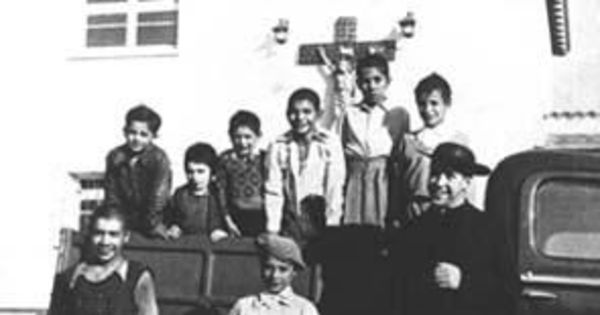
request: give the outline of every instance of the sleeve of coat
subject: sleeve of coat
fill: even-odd
[[[148,210],[146,219],[151,227],[155,227],[163,222],[163,212],[168,202],[170,195],[172,177],[169,160],[165,153],[161,153],[155,161],[153,182],[151,184],[151,190],[149,194],[148,206]]]
[[[465,304],[489,307],[502,311],[502,314],[514,314],[516,304],[519,297],[519,281],[517,271],[511,255],[507,252],[507,247],[499,236],[498,231],[490,221],[487,220],[480,224],[479,234],[479,238],[486,240],[483,242],[479,242],[477,248],[476,253],[467,266],[462,271],[462,279],[459,290],[461,298]]]
[[[339,226],[343,213],[342,207],[344,198],[343,189],[346,177],[346,169],[345,160],[341,143],[338,137],[332,136],[329,143],[330,151],[330,158],[328,164],[326,178],[326,200],[327,204],[326,213],[326,224],[329,226]]]
[[[114,167],[114,152],[110,151],[107,155],[105,159],[104,189],[105,195],[105,203],[111,205],[119,205],[120,201],[118,195],[118,189],[117,180]]]
[[[229,208],[228,191],[230,186],[227,174],[225,157],[221,156],[217,165],[215,175],[215,188],[218,199],[219,205],[223,216],[229,215]]]
[[[280,144],[274,143],[269,146],[267,157],[267,176],[265,186],[265,200],[266,222],[266,231],[276,233],[280,232],[283,213],[284,198],[283,189],[283,174],[280,161]]]

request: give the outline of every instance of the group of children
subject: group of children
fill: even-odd
[[[124,131],[125,143],[109,152],[106,160],[105,203],[126,209],[133,229],[149,236],[167,239],[176,239],[185,234],[207,234],[214,241],[230,236],[255,236],[264,231],[290,236],[301,242],[307,240],[325,226],[346,225],[398,226],[426,206],[419,203],[426,198],[428,156],[437,144],[450,139],[465,143],[460,134],[444,123],[446,112],[451,103],[450,85],[435,72],[423,79],[415,90],[415,97],[424,127],[414,132],[410,132],[408,111],[401,107],[390,107],[385,93],[391,81],[387,60],[380,55],[369,55],[356,63],[356,84],[363,98],[356,104],[346,105],[339,135],[320,128],[317,123],[322,109],[320,96],[314,91],[305,87],[294,91],[288,99],[286,113],[291,130],[273,140],[267,152],[257,149],[257,142],[261,135],[261,121],[254,113],[242,109],[230,118],[229,131],[232,147],[218,156],[212,146],[206,143],[195,143],[186,150],[184,161],[187,182],[171,195],[171,170],[167,154],[153,143],[161,124],[160,116],[147,106],[141,105],[131,109],[126,115]]]
[[[317,314],[314,306],[291,292],[290,285],[296,271],[305,266],[299,250],[327,226],[374,226],[380,228],[403,226],[427,209],[429,201],[428,194],[429,156],[438,143],[460,138],[445,123],[445,115],[451,104],[451,86],[435,72],[423,79],[415,90],[415,98],[424,127],[414,132],[410,131],[408,112],[401,107],[391,107],[385,94],[391,80],[387,61],[383,56],[369,55],[350,65],[349,71],[356,71],[356,86],[363,97],[359,103],[341,104],[343,116],[332,133],[317,126],[322,109],[321,99],[315,91],[304,87],[295,91],[288,97],[286,113],[290,129],[272,142],[266,152],[258,149],[257,143],[261,135],[261,121],[253,112],[242,110],[234,114],[229,123],[229,134],[233,147],[218,155],[210,144],[201,142],[191,145],[185,152],[184,165],[187,181],[171,195],[172,176],[168,155],[154,143],[161,125],[161,118],[155,111],[144,105],[134,107],[127,113],[123,130],[125,143],[109,152],[106,159],[104,209],[121,209],[123,216],[97,211],[92,220],[92,235],[107,233],[116,240],[114,244],[105,244],[108,237],[98,237],[96,248],[97,253],[111,252],[113,268],[105,269],[100,277],[84,264],[82,273],[85,279],[104,278],[111,270],[126,273],[120,254],[121,248],[127,237],[125,227],[152,237],[164,239],[179,239],[182,235],[197,234],[208,235],[213,242],[227,237],[258,236],[259,247],[264,249],[261,272],[267,288],[264,294],[240,300],[232,310],[232,314],[288,314],[282,310],[268,312],[273,295],[288,302],[272,304],[277,309],[289,304],[302,311],[289,314]],[[133,264],[136,279],[143,277],[145,268]],[[70,274],[64,285],[73,285],[80,273]],[[107,231],[111,224],[120,226],[117,232]],[[153,303],[145,314],[156,314]],[[150,286],[144,292],[153,294],[154,289]]]
[[[166,153],[153,143],[161,124],[160,116],[145,104],[130,109],[126,116],[124,129],[125,143],[109,152],[106,161],[105,186],[105,204],[122,208],[126,211],[133,230],[143,233],[148,236],[166,239],[175,239],[187,234],[205,234],[216,240],[228,235],[239,236],[243,235],[256,236],[264,227],[264,197],[265,153],[256,149],[256,143],[261,134],[260,119],[250,111],[239,111],[231,118],[229,132],[234,147],[224,152],[219,156],[210,144],[200,142],[192,145],[185,151],[184,166],[187,182],[179,188],[171,196],[171,176],[170,163]]]

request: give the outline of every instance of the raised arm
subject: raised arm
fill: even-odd
[[[335,65],[327,55],[325,48],[323,46],[319,46],[317,49],[317,51],[320,57],[323,61],[325,65],[331,73],[335,71],[336,67]]]

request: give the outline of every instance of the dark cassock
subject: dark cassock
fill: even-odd
[[[394,309],[396,314],[417,315],[440,314],[458,315],[513,314],[518,290],[518,277],[499,224],[492,222],[489,215],[473,206],[466,197],[472,175],[481,175],[489,173],[489,168],[476,164],[473,154],[468,148],[452,143],[446,143],[439,146],[434,153],[430,183],[430,189],[432,197],[431,208],[424,214],[408,224],[399,234],[392,252],[394,273]]]

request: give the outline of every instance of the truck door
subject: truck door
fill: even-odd
[[[486,208],[505,225],[511,250],[512,260],[517,266],[522,290],[518,306],[518,314],[568,315],[573,314],[600,314],[600,156],[597,152],[577,150],[536,150],[518,154],[508,158],[498,165],[488,184]]]
[[[550,170],[535,174],[526,180],[523,186],[520,216],[521,227],[519,243],[519,267],[523,290],[522,294],[523,302],[528,314],[600,314],[600,173],[587,171]]]

